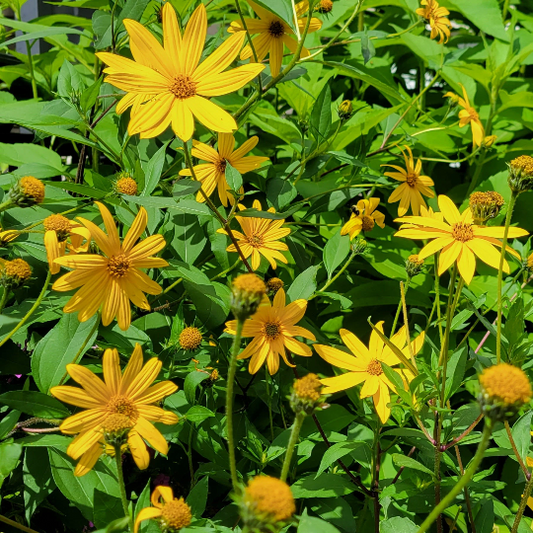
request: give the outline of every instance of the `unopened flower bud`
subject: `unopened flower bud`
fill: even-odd
[[[333,1],[331,0],[320,0],[314,9],[318,12],[322,14],[328,14],[332,11],[333,7]]]
[[[492,147],[495,142],[497,138],[497,136],[495,135],[488,135],[490,136],[485,136],[485,137],[482,142],[482,147],[486,149],[488,149]]]
[[[324,404],[324,398],[321,393],[322,389],[322,385],[317,375],[313,373],[309,373],[309,374],[299,379],[295,380],[290,398],[290,404],[292,409],[296,414],[303,413],[306,415],[311,415]]]
[[[32,271],[28,263],[22,259],[18,258],[10,261],[0,260],[0,283],[6,290],[19,288],[21,286],[31,277]]]
[[[413,254],[408,257],[405,264],[406,266],[406,272],[408,277],[411,278],[417,275],[423,270],[424,260],[420,259],[417,254]]]
[[[521,193],[533,189],[533,157],[522,155],[508,163],[509,170],[508,181],[509,186],[514,193]]]
[[[236,318],[240,320],[244,320],[254,314],[259,306],[267,290],[265,284],[261,278],[254,273],[238,275],[233,281],[232,288],[231,308]]]
[[[66,241],[70,233],[71,228],[71,224],[69,219],[64,216],[60,214],[54,214],[49,216],[43,221],[43,225],[46,231],[55,231],[59,242],[63,242]]]
[[[133,196],[137,195],[138,191],[138,186],[136,181],[126,172],[121,172],[118,176],[118,178],[115,183],[114,187],[117,193],[126,195]]]
[[[366,252],[368,245],[367,241],[364,239],[357,239],[351,243],[351,245],[353,252],[357,255],[362,255]]]
[[[193,351],[197,349],[201,345],[202,339],[202,335],[199,329],[195,327],[187,327],[182,330],[179,336],[178,342],[181,348],[188,351]]]
[[[284,282],[279,278],[275,277],[269,279],[266,284],[267,291],[269,296],[271,297],[275,295],[280,289],[284,287]]]
[[[124,414],[117,413],[113,413],[106,418],[103,424],[103,431],[105,443],[111,446],[121,446],[125,444],[127,440],[127,436],[130,430],[134,425],[131,420],[130,417]]]
[[[513,417],[526,404],[531,400],[532,392],[530,381],[528,377],[522,369],[506,363],[502,363],[486,368],[479,377],[481,388],[478,399],[480,403],[482,411],[487,417],[494,421],[501,421]]]
[[[484,225],[487,220],[494,218],[498,215],[504,203],[504,199],[499,193],[492,191],[485,192],[475,192],[470,196],[469,203],[475,225]]]
[[[448,102],[450,108],[454,108],[459,105],[459,103],[460,97],[456,94],[452,92],[447,92],[444,96],[444,97],[449,99]]]
[[[344,100],[339,106],[337,112],[340,120],[342,121],[346,121],[350,119],[352,117],[353,113],[353,108],[352,101],[348,100]]]
[[[30,207],[43,202],[45,195],[45,188],[43,183],[37,178],[31,176],[27,176],[22,178],[12,186],[8,193],[8,197],[14,205],[24,208],[25,207]]]

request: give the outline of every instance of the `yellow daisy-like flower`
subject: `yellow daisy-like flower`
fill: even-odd
[[[131,106],[131,117],[128,127],[130,136],[139,133],[141,138],[150,138],[158,136],[170,125],[178,137],[184,141],[191,139],[194,129],[194,116],[207,127],[215,131],[228,133],[238,128],[232,116],[207,98],[228,94],[237,91],[249,82],[263,70],[265,66],[258,64],[245,65],[223,72],[235,59],[241,50],[246,34],[240,33],[231,36],[200,64],[207,31],[207,17],[205,5],[200,4],[190,18],[182,36],[174,9],[168,1],[162,8],[163,46],[141,23],[127,18],[123,21],[130,38],[130,49],[134,60],[106,52],[96,54],[109,67],[104,70],[107,75],[105,81],[127,92],[115,110],[120,114]]]
[[[253,517],[257,521],[262,522],[271,526],[268,530],[274,530],[273,525],[289,520],[296,511],[295,501],[289,485],[280,479],[269,476],[259,475],[249,481],[243,493],[242,504]]]
[[[66,366],[69,376],[83,387],[59,386],[51,388],[51,394],[60,400],[85,409],[63,421],[59,429],[65,434],[78,434],[68,447],[67,454],[75,460],[80,459],[75,472],[79,476],[91,470],[102,453],[102,438],[109,425],[116,425],[117,418],[124,419],[123,428],[129,426],[127,441],[129,449],[139,469],[147,469],[150,459],[145,440],[156,450],[165,455],[169,452],[167,441],[151,422],[157,422],[169,425],[178,423],[178,417],[173,413],[154,405],[177,390],[177,386],[170,381],[164,381],[152,386],[162,367],[162,362],[154,357],[143,366],[143,358],[141,346],[137,343],[128,364],[122,374],[117,349],[106,349],[103,358],[103,380],[82,365],[70,364]]]
[[[251,357],[249,372],[254,375],[266,361],[270,375],[275,374],[279,368],[280,355],[288,366],[294,367],[287,357],[286,349],[300,356],[310,357],[312,352],[309,346],[295,339],[296,336],[312,340],[316,340],[315,336],[308,330],[296,325],[304,316],[307,306],[307,301],[303,299],[298,299],[286,306],[286,298],[285,291],[281,287],[274,297],[272,305],[266,295],[257,311],[251,318],[246,320],[243,328],[242,337],[253,337],[253,339],[237,358],[246,359]],[[236,335],[237,320],[227,321],[225,332]]]
[[[50,272],[56,275],[60,270],[60,265],[54,262],[57,258],[65,256],[67,249],[70,254],[83,253],[87,252],[91,241],[91,235],[89,230],[80,224],[70,220],[59,214],[54,214],[46,218],[43,222],[45,230],[44,242],[47,254]]]
[[[463,98],[458,97],[455,93],[449,92],[443,96],[457,99],[459,105],[463,108],[459,113],[459,127],[461,128],[470,124],[472,132],[473,147],[481,146],[485,138],[485,131],[478,114],[474,107],[470,104],[466,90],[464,86],[460,84],[463,92]]]
[[[148,519],[159,519],[162,531],[177,531],[189,525],[192,519],[192,514],[191,509],[183,498],[175,498],[172,489],[167,486],[157,486],[151,496],[151,502],[153,507],[148,507],[141,510],[136,517],[134,528],[134,533],[137,533],[141,522]]]
[[[251,257],[251,266],[253,270],[257,270],[261,262],[261,255],[265,257],[269,262],[273,269],[277,268],[276,260],[280,261],[287,264],[289,260],[279,251],[287,251],[288,247],[286,244],[278,241],[291,233],[290,228],[282,228],[286,219],[276,220],[262,218],[235,216],[236,220],[239,222],[243,233],[236,231],[231,232],[237,240],[240,248],[245,258]],[[259,200],[254,200],[252,207],[260,211],[262,210],[261,204]],[[226,250],[230,252],[237,252],[236,246],[232,244]],[[227,235],[227,232],[222,228],[216,231]],[[275,209],[272,206],[267,212],[275,213]],[[240,205],[242,211],[246,206]]]
[[[247,28],[251,35],[260,34],[252,39],[258,61],[261,62],[269,55],[270,70],[273,77],[280,73],[283,58],[284,44],[292,54],[296,53],[298,45],[294,32],[287,23],[273,13],[263,8],[251,0],[247,1],[260,19],[245,19]],[[307,18],[301,18],[309,9],[309,2],[305,0],[295,5],[297,20],[300,32],[305,29]],[[231,23],[228,32],[238,34],[245,33],[241,20],[237,20]],[[318,18],[312,18],[310,24],[308,33],[318,31],[323,24]],[[249,58],[253,61],[253,53],[251,48],[248,44],[242,51],[240,57],[244,60]],[[308,49],[303,46],[300,57],[306,57],[310,55]]]
[[[0,247],[7,247],[7,244],[11,242],[17,238],[19,236],[20,232],[16,230],[3,230],[0,226]]]
[[[443,273],[455,262],[464,281],[469,284],[474,276],[476,264],[476,256],[488,265],[498,270],[501,252],[496,247],[501,248],[502,243],[499,239],[503,238],[504,227],[475,226],[470,207],[461,214],[451,199],[441,194],[438,198],[438,203],[444,219],[440,220],[421,216],[406,216],[395,221],[405,223],[395,235],[399,237],[414,239],[433,239],[418,253],[419,259],[424,259],[440,251],[438,270],[439,276]],[[527,231],[512,226],[509,230],[509,239],[528,235]],[[509,264],[504,259],[504,272],[509,273]],[[507,251],[518,257],[517,253],[511,248],[507,246]]]
[[[239,148],[235,149],[235,139],[232,133],[218,133],[218,151],[203,143],[193,140],[192,156],[209,163],[198,165],[194,167],[195,176],[201,183],[206,196],[211,196],[216,187],[221,202],[226,208],[228,201],[232,205],[236,202],[232,194],[227,194],[229,187],[225,175],[227,162],[242,175],[258,168],[263,162],[268,161],[269,157],[253,156],[244,156],[258,144],[258,137],[254,136],[243,143]],[[192,176],[191,169],[183,169],[178,173],[183,176]],[[205,198],[198,192],[196,200],[204,203]]]
[[[405,216],[410,206],[414,215],[419,215],[421,206],[427,207],[423,195],[430,198],[434,198],[434,193],[429,187],[434,185],[433,181],[430,177],[421,175],[422,169],[422,161],[418,159],[415,166],[414,158],[411,149],[405,145],[408,154],[401,150],[405,161],[405,169],[395,165],[388,164],[380,166],[388,166],[393,168],[398,172],[386,172],[383,174],[403,183],[393,191],[388,200],[389,203],[400,202],[398,209],[398,216]]]
[[[122,244],[112,215],[102,203],[97,203],[107,231],[107,235],[91,221],[78,217],[79,221],[90,231],[91,236],[104,255],[92,254],[71,255],[55,259],[55,263],[73,269],[53,283],[53,289],[59,291],[68,291],[80,288],[62,310],[67,313],[79,311],[78,318],[80,322],[86,321],[102,307],[102,322],[105,327],[117,316],[119,327],[124,331],[129,328],[131,321],[130,300],[135,305],[145,310],[151,310],[144,293],[156,295],[161,293],[162,288],[139,269],[157,268],[169,265],[164,259],[152,256],[162,250],[166,244],[161,235],[153,235],[136,244],[147,226],[147,212],[142,206]]]
[[[426,7],[417,8],[416,13],[427,20],[430,24],[431,30],[430,38],[433,39],[439,37],[439,44],[444,42],[447,43],[450,36],[451,23],[447,17],[450,13],[446,8],[440,7],[438,2],[435,0],[422,0],[421,5]]]
[[[357,204],[351,208],[352,213],[350,219],[342,228],[341,235],[349,234],[351,239],[355,238],[361,231],[368,232],[372,230],[376,223],[380,228],[385,228],[385,215],[377,210],[376,209],[380,202],[379,198],[372,197],[374,198],[359,200]]]
[[[386,422],[390,415],[390,390],[395,391],[395,387],[384,374],[381,362],[393,368],[401,362],[397,356],[383,341],[376,332],[372,331],[368,348],[352,333],[345,329],[341,329],[340,334],[343,342],[349,349],[351,354],[326,345],[315,345],[316,352],[329,363],[348,372],[331,378],[325,378],[320,381],[324,385],[323,394],[331,394],[354,387],[364,382],[360,395],[361,399],[372,396],[376,411],[382,423]],[[392,344],[398,347],[406,357],[410,359],[410,351],[405,327],[402,327],[390,340]],[[416,355],[421,350],[425,337],[423,332],[410,343],[413,354]],[[412,373],[405,369],[399,370],[395,368],[394,371],[398,373],[403,380],[411,381],[413,377]],[[383,334],[383,322],[379,322],[375,327]]]

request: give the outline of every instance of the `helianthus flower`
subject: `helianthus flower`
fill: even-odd
[[[384,374],[381,362],[393,368],[401,362],[397,356],[383,341],[376,332],[372,331],[368,348],[352,333],[345,329],[341,329],[340,334],[344,343],[350,350],[351,354],[326,345],[315,345],[315,349],[321,357],[334,366],[347,370],[349,372],[330,378],[325,378],[321,380],[324,387],[322,394],[331,394],[351,388],[364,383],[360,393],[360,398],[373,397],[375,409],[382,423],[386,422],[390,415],[390,390],[395,391],[395,387]],[[410,350],[407,344],[406,328],[402,327],[390,340],[392,344],[398,347],[409,360]],[[413,355],[418,354],[424,342],[424,332],[410,343]],[[412,373],[405,369],[400,370],[394,369],[404,380],[410,381],[413,377]],[[383,333],[383,322],[379,322],[375,327]]]
[[[440,195],[437,202],[445,220],[439,221],[438,219],[421,216],[409,216],[397,219],[397,222],[407,223],[394,235],[400,237],[414,239],[434,239],[425,246],[418,254],[420,259],[424,259],[440,251],[438,273],[440,275],[456,262],[459,272],[466,283],[470,283],[474,275],[476,264],[476,256],[491,267],[499,269],[500,251],[494,247],[501,247],[502,243],[499,239],[503,238],[504,227],[483,227],[474,225],[470,207],[461,214],[453,202],[446,196]],[[509,239],[524,236],[529,233],[521,228],[510,227],[509,232]],[[509,273],[509,264],[504,259],[504,272]],[[519,255],[508,246],[506,250],[515,255]]]
[[[293,31],[287,23],[273,13],[261,7],[251,0],[247,1],[260,19],[245,19],[247,28],[251,35],[260,34],[252,39],[258,61],[262,62],[269,53],[269,59],[271,74],[275,78],[280,72],[283,58],[284,44],[293,55],[297,51],[298,44]],[[307,23],[306,18],[301,18],[309,9],[308,0],[300,1],[295,7],[299,29],[302,33]],[[228,30],[231,33],[246,35],[241,20],[232,22]],[[318,31],[323,24],[318,18],[312,18],[309,26],[308,33]],[[240,58],[244,60],[249,58],[253,59],[252,48],[248,45],[242,50]],[[303,47],[300,56],[305,57],[310,56],[307,48]]]
[[[405,216],[410,206],[414,215],[419,215],[421,206],[426,207],[426,203],[422,195],[430,198],[434,198],[434,192],[429,187],[434,185],[433,180],[427,176],[421,175],[422,169],[422,164],[420,159],[418,159],[415,166],[413,154],[411,150],[408,146],[404,146],[409,153],[402,152],[405,162],[405,169],[395,165],[388,164],[380,166],[388,166],[393,168],[398,172],[386,172],[383,174],[403,183],[393,191],[388,200],[389,203],[400,201],[398,209],[398,216]]]
[[[478,114],[474,108],[470,104],[466,90],[464,86],[460,84],[463,92],[463,98],[458,97],[455,93],[449,92],[443,96],[457,99],[458,104],[463,108],[459,113],[459,127],[461,128],[469,124],[471,125],[473,146],[481,146],[485,137],[485,131]]]
[[[159,519],[162,531],[178,531],[190,524],[192,517],[191,509],[183,498],[175,498],[172,489],[167,486],[157,486],[151,496],[151,502],[153,507],[148,507],[141,510],[137,515],[134,527],[134,533],[137,533],[141,522],[148,519]]]
[[[289,262],[280,251],[284,251],[288,250],[288,246],[278,240],[290,234],[291,229],[282,227],[286,219],[276,220],[262,218],[235,216],[236,220],[240,223],[243,233],[236,231],[231,232],[237,240],[240,248],[245,258],[251,257],[251,265],[253,270],[257,270],[261,262],[261,255],[265,257],[269,262],[273,269],[277,268],[276,260],[280,261],[286,264]],[[262,210],[261,204],[259,200],[254,200],[252,207],[260,211]],[[235,245],[233,244],[226,249],[230,252],[237,252]],[[227,235],[227,232],[222,228],[216,231]],[[272,206],[267,212],[275,213],[275,209]],[[241,211],[246,206],[240,205]]]
[[[203,143],[193,140],[192,156],[209,163],[198,165],[194,167],[195,176],[201,183],[206,196],[210,196],[217,187],[221,203],[226,207],[229,201],[232,205],[236,202],[232,194],[227,194],[229,187],[225,175],[226,165],[228,161],[241,175],[258,168],[263,162],[268,161],[269,157],[253,156],[243,157],[258,144],[258,137],[254,136],[243,143],[239,148],[235,150],[235,139],[232,133],[218,133],[218,151]],[[192,176],[191,169],[182,169],[179,174],[183,176]],[[196,198],[197,202],[205,202],[204,196],[198,193]]]
[[[11,260],[5,260],[0,257],[0,283],[5,289],[5,290],[18,288],[31,278],[32,271],[30,265],[25,260],[18,258]]]
[[[87,320],[102,306],[102,322],[105,327],[117,316],[119,327],[124,331],[129,328],[131,321],[131,310],[129,300],[142,309],[151,310],[144,293],[156,295],[161,293],[162,288],[139,269],[163,267],[169,265],[163,258],[151,257],[162,249],[166,243],[161,235],[153,235],[136,244],[147,226],[147,212],[142,206],[122,244],[116,226],[110,211],[102,204],[96,201],[107,231],[107,235],[93,223],[78,216],[78,220],[90,231],[91,235],[103,254],[91,254],[71,255],[56,259],[54,263],[74,269],[54,282],[53,289],[59,291],[68,291],[80,288],[63,309],[66,313],[79,311],[78,318],[81,323]]]
[[[88,252],[91,236],[90,231],[80,224],[70,220],[59,214],[54,214],[46,218],[43,222],[45,230],[44,240],[50,272],[56,275],[60,270],[60,265],[54,262],[56,259],[65,255],[67,249],[72,254]]]
[[[102,453],[102,436],[111,431],[127,431],[127,441],[129,449],[139,469],[147,468],[149,461],[149,454],[144,439],[155,449],[166,456],[168,452],[168,444],[161,433],[149,422],[157,422],[169,425],[178,423],[178,417],[173,413],[154,405],[177,390],[177,386],[170,381],[164,381],[151,386],[161,370],[162,362],[154,357],[143,366],[143,358],[141,346],[137,343],[130,360],[122,374],[117,349],[106,349],[103,358],[103,381],[83,365],[67,364],[67,370],[72,379],[83,387],[57,386],[51,389],[51,394],[62,401],[85,409],[64,420],[60,427],[62,432],[68,434],[78,434],[68,447],[67,454],[75,460],[80,459],[76,470],[78,475],[91,469]]]
[[[6,247],[8,243],[9,243],[16,239],[20,234],[20,232],[16,230],[3,230],[0,226],[0,247]]]
[[[342,227],[341,235],[349,234],[351,239],[357,236],[361,231],[368,232],[372,230],[377,223],[380,228],[385,228],[385,215],[377,210],[376,209],[380,202],[379,198],[372,197],[374,198],[360,200],[351,209],[352,212],[350,220]]]
[[[306,329],[296,325],[304,316],[307,306],[307,301],[303,299],[298,299],[286,306],[286,297],[285,292],[282,288],[275,294],[272,305],[266,296],[256,313],[244,323],[242,337],[253,337],[253,339],[237,358],[246,359],[251,357],[249,372],[254,375],[266,361],[270,375],[275,374],[279,368],[279,357],[280,355],[288,366],[294,367],[287,357],[286,349],[298,355],[308,357],[312,355],[311,349],[305,344],[295,339],[296,336],[312,340],[316,340],[314,335]],[[237,320],[227,321],[225,332],[236,335]]]
[[[194,116],[207,127],[215,131],[230,132],[238,127],[232,116],[207,98],[228,94],[237,91],[260,73],[265,67],[259,64],[245,65],[223,72],[235,60],[247,34],[239,33],[230,37],[199,65],[207,33],[207,17],[205,5],[200,4],[190,18],[183,35],[179,28],[176,13],[169,1],[162,7],[163,45],[141,24],[128,18],[123,21],[130,38],[130,48],[134,61],[121,56],[105,52],[96,54],[107,65],[105,81],[127,92],[115,110],[120,114],[132,106],[128,131],[130,135],[139,133],[141,138],[151,138],[161,134],[170,124],[178,137],[184,141],[191,139],[194,129]]]
[[[450,29],[451,25],[449,19],[447,17],[450,13],[445,7],[439,7],[439,3],[435,0],[422,0],[421,5],[426,7],[417,8],[416,13],[427,20],[430,24],[431,30],[430,38],[433,39],[439,37],[439,44],[444,42],[447,43],[450,36]]]

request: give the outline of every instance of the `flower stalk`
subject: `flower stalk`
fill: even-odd
[[[131,517],[129,512],[129,508],[125,485],[122,464],[122,452],[120,443],[114,444],[115,456],[115,460],[117,468],[117,477],[121,495],[121,499],[124,515],[125,516],[130,518],[129,529],[133,532],[133,525]]]
[[[511,533],[517,533],[519,525],[528,501],[530,497],[533,487],[533,477],[529,473],[529,478],[525,488],[524,493],[521,499],[519,508],[512,526]]]
[[[303,412],[297,412],[291,431],[291,433],[284,460],[280,477],[281,481],[286,481],[287,479],[291,463],[295,448],[298,442],[300,432],[304,421],[307,415]]]

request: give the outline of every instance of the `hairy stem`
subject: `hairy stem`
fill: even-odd
[[[300,412],[296,414],[296,415],[291,431],[291,433],[284,460],[280,477],[281,481],[286,481],[289,471],[293,454],[296,446],[298,442],[300,431],[306,416],[304,412]]]

